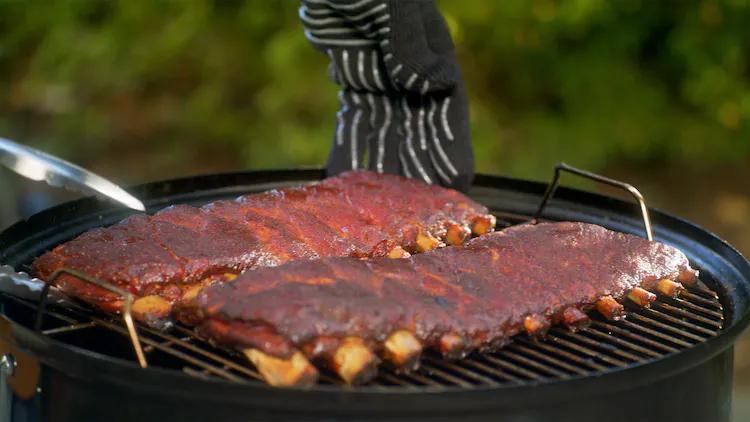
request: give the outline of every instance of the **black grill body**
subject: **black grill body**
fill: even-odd
[[[126,339],[85,332],[62,338],[31,331],[34,310],[6,297],[0,299],[3,309],[0,344],[10,344],[40,361],[39,392],[30,400],[15,399],[12,410],[17,420],[235,420],[388,420],[629,421],[645,420],[728,421],[731,407],[733,343],[747,324],[750,292],[750,264],[724,241],[696,226],[658,211],[652,211],[655,239],[674,245],[686,253],[708,288],[704,292],[693,292],[702,313],[692,317],[670,314],[677,325],[696,324],[703,328],[694,339],[677,336],[686,346],[669,343],[676,351],[629,361],[616,353],[606,335],[648,349],[651,341],[674,335],[674,330],[645,334],[633,325],[610,328],[599,326],[597,336],[588,335],[582,345],[598,354],[581,364],[604,366],[601,370],[563,376],[525,377],[507,382],[477,382],[469,384],[380,385],[351,388],[325,384],[306,389],[276,389],[251,380],[229,381],[200,372],[176,369],[155,359],[147,370],[137,367]],[[47,210],[0,233],[0,262],[23,270],[40,253],[93,227],[114,223],[129,213],[89,198]],[[148,184],[133,190],[153,211],[178,202],[197,204],[276,187],[318,180],[324,175],[320,170],[289,170],[212,175]],[[560,189],[545,211],[546,219],[587,221],[624,232],[642,235],[642,223],[636,206],[625,201],[569,189]],[[520,219],[533,213],[544,191],[545,184],[479,175],[469,195],[502,215]],[[514,361],[521,369],[536,372],[535,362]],[[518,347],[535,351],[537,346],[524,339]],[[627,364],[605,365],[611,355]],[[716,292],[719,300],[710,305],[711,292]],[[632,345],[628,353],[641,356]],[[709,325],[712,313],[720,315]],[[518,351],[510,347],[505,356]],[[632,339],[639,334],[646,340]]]

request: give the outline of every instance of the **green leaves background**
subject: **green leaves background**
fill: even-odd
[[[327,153],[337,106],[334,86],[326,79],[326,59],[307,45],[296,16],[297,1],[0,1],[0,133],[134,182],[204,171],[322,164]],[[668,166],[685,162],[700,168],[747,161],[750,154],[750,2],[746,0],[709,1],[567,0],[439,1],[453,34],[471,95],[472,125],[479,171],[545,179],[552,164],[563,159],[588,168]]]

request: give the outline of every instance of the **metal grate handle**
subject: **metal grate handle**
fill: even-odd
[[[561,161],[555,167],[554,176],[547,188],[543,198],[535,214],[531,221],[532,224],[536,224],[548,202],[554,194],[559,184],[561,171],[565,171],[599,182],[624,189],[634,197],[640,207],[644,224],[646,236],[648,240],[653,240],[653,236],[651,223],[647,206],[643,197],[639,190],[632,185],[587,171],[571,166]]]
[[[97,286],[120,296],[124,299],[124,304],[122,313],[123,319],[125,325],[139,364],[143,369],[148,366],[135,326],[132,316],[131,310],[133,299],[132,294],[110,283],[90,276],[84,273],[74,270],[65,268],[54,271],[44,286],[41,293],[39,307],[36,315],[35,326],[35,331],[41,330],[49,290],[53,282],[63,274],[67,274],[83,281]]]

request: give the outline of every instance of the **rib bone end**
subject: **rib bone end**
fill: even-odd
[[[685,290],[681,283],[676,282],[668,279],[660,279],[656,284],[656,290],[660,293],[666,296],[671,297],[677,297],[682,294]]]
[[[432,250],[437,248],[443,246],[442,242],[433,236],[427,233],[421,231],[417,234],[416,241],[416,247],[418,252],[424,252]]]
[[[479,216],[474,218],[472,224],[471,230],[474,235],[479,236],[485,234],[494,230],[496,223],[496,218],[492,215],[485,216]]]
[[[138,320],[145,321],[155,319],[160,319],[167,318],[170,314],[172,306],[168,301],[161,297],[156,295],[150,295],[139,298],[133,302],[131,310],[133,314]]]
[[[623,319],[625,315],[625,311],[623,306],[619,303],[611,296],[604,296],[596,302],[596,309],[605,317],[610,320],[615,321]]]
[[[649,307],[652,302],[656,300],[656,295],[640,287],[636,287],[631,290],[627,295],[628,299],[629,299],[636,304],[641,307]]]
[[[471,230],[467,227],[462,225],[456,224],[452,224],[448,226],[445,237],[446,244],[457,246],[462,244],[471,234]]]
[[[375,355],[364,343],[361,339],[354,337],[348,337],[342,340],[341,344],[334,354],[332,361],[332,369],[348,384],[362,384],[372,379],[377,373],[379,360]]]
[[[289,358],[278,358],[264,353],[257,349],[245,349],[243,352],[248,359],[254,364],[267,383],[273,386],[285,387],[292,386],[308,386],[316,383],[318,376],[318,372],[301,352],[297,351]]]
[[[467,354],[468,345],[464,338],[457,334],[450,333],[442,335],[438,343],[438,348],[445,359],[453,360],[462,358]]]
[[[698,277],[697,271],[689,269],[682,271],[678,276],[676,280],[686,286],[692,286],[697,283]]]
[[[389,258],[395,259],[402,258],[407,258],[411,256],[409,253],[400,246],[397,246],[390,250],[390,251],[387,256]]]
[[[525,317],[523,324],[528,334],[533,337],[541,337],[545,335],[547,331],[550,327],[550,321],[542,315],[533,314]]]
[[[404,330],[400,330],[391,334],[386,340],[384,344],[384,352],[385,358],[395,365],[395,366],[404,370],[415,370],[418,368],[422,347],[419,341],[411,332]]]

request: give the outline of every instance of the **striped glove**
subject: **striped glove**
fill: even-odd
[[[473,179],[473,156],[469,133],[468,108],[464,84],[456,60],[451,39],[444,20],[431,0],[303,0],[299,14],[305,28],[305,35],[315,47],[330,57],[329,73],[332,80],[340,86],[340,110],[337,115],[334,143],[326,166],[330,176],[347,170],[366,167],[374,171],[400,174],[460,189],[467,189]]]

